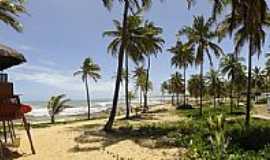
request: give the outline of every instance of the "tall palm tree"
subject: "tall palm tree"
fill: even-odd
[[[167,89],[168,91],[168,85],[167,81],[166,81],[162,82],[162,83],[160,87],[160,89],[162,96],[161,94],[162,98],[161,97],[162,100],[161,101],[163,104],[165,100],[165,96]]]
[[[230,81],[230,98],[231,114],[233,111],[233,93],[235,84],[236,72],[240,72],[238,71],[242,69],[242,62],[244,62],[244,58],[242,57],[236,57],[235,54],[227,54],[221,58],[220,65],[221,72],[225,75],[227,75],[227,76]]]
[[[149,9],[152,3],[152,0],[118,0],[120,3],[124,3],[124,7],[122,23],[122,31],[123,37],[120,49],[119,48],[118,61],[117,78],[116,78],[114,94],[113,101],[112,109],[110,115],[109,119],[104,128],[105,131],[110,131],[112,128],[113,123],[115,118],[118,100],[120,86],[121,76],[123,65],[124,53],[124,49],[126,46],[126,40],[128,31],[127,28],[127,20],[130,10],[132,13],[136,13],[141,10]],[[104,5],[107,9],[111,10],[113,3],[117,0],[102,0],[102,1]],[[190,0],[187,0],[189,4],[191,3]]]
[[[151,64],[151,55],[157,56],[157,53],[162,52],[162,46],[165,42],[161,36],[162,32],[163,32],[162,28],[155,26],[153,22],[146,21],[143,28],[145,37],[144,41],[142,41],[144,45],[144,54],[147,58],[148,59],[147,74],[145,84],[146,82],[146,90],[144,94],[144,113],[148,108],[148,100],[147,102],[149,88],[148,83],[151,80],[149,80]]]
[[[67,107],[68,107],[67,103],[70,102],[70,99],[66,99],[65,97],[67,96],[64,94],[60,94],[62,95],[52,96],[48,102],[47,107],[47,109],[51,118],[51,123],[54,124],[55,122],[55,115],[59,114],[61,112]]]
[[[129,117],[129,113],[130,109],[128,99],[128,91],[129,93],[128,87],[128,83],[129,77],[126,75],[129,75],[129,64],[128,59],[131,58],[133,62],[138,63],[139,61],[143,61],[142,48],[142,39],[144,38],[142,35],[142,22],[141,17],[137,16],[129,16],[127,19],[127,29],[128,31],[126,35],[126,44],[124,49],[125,57],[125,74],[126,76],[124,77],[125,81],[125,92],[126,112],[126,116],[127,120]],[[123,34],[122,35],[122,30],[123,30],[120,22],[116,20],[113,20],[116,30],[110,31],[106,31],[102,34],[105,36],[108,36],[113,38],[112,42],[109,44],[108,48],[108,52],[110,52],[113,56],[117,56],[118,51],[119,51],[122,44]]]
[[[237,2],[238,4],[234,6],[234,12],[228,15],[225,19],[220,26],[219,31],[221,36],[227,35],[225,34],[234,32],[235,51],[238,55],[242,47],[247,43],[249,43],[248,48],[249,48],[248,59],[248,72],[247,95],[246,118],[245,123],[246,127],[250,126],[249,125],[250,119],[251,97],[251,83],[252,61],[252,56],[256,54],[259,56],[261,53],[261,49],[264,44],[265,40],[265,33],[264,29],[270,25],[269,18],[269,12],[267,4],[264,0],[259,0],[255,1],[251,0],[242,0]]]
[[[176,46],[168,50],[172,53],[173,53],[173,57],[171,59],[171,64],[176,67],[179,68],[183,68],[184,82],[184,108],[186,105],[186,70],[188,66],[193,64],[194,60],[194,48],[188,44],[184,44],[180,41],[177,41]]]
[[[93,79],[96,83],[97,81],[97,80],[101,78],[100,71],[101,70],[99,66],[100,65],[95,64],[91,58],[86,58],[83,63],[79,71],[75,72],[74,75],[75,76],[81,75],[82,80],[85,84],[87,100],[88,110],[88,120],[90,120],[90,106],[91,108],[90,95],[89,90],[88,77]]]
[[[169,82],[172,88],[173,93],[177,94],[176,95],[177,101],[176,100],[177,104],[177,108],[179,105],[179,94],[183,92],[183,87],[184,89],[182,76],[179,72],[175,72],[177,73],[172,74],[170,79]]]
[[[265,86],[266,92],[269,92],[270,84],[269,86],[270,82],[270,53],[266,53],[265,58],[267,59],[265,63],[265,66],[264,73],[266,77],[266,82],[267,84]]]
[[[194,17],[194,21],[192,26],[186,26],[178,32],[179,36],[184,35],[186,35],[189,41],[188,43],[194,46],[196,51],[195,60],[195,64],[200,66],[201,85],[200,86],[200,114],[202,115],[202,111],[203,85],[203,73],[204,57],[207,56],[210,62],[210,65],[213,65],[210,51],[218,58],[221,54],[222,56],[223,52],[221,48],[215,43],[213,41],[217,36],[216,32],[212,29],[213,25],[213,21],[211,19],[205,20],[204,16],[197,16],[199,17]]]
[[[110,131],[112,128],[113,123],[115,118],[117,106],[118,101],[119,93],[121,78],[122,69],[123,67],[124,51],[126,47],[127,33],[128,33],[127,22],[128,16],[130,11],[134,12],[134,10],[138,10],[150,8],[152,0],[117,0],[121,3],[124,3],[124,7],[122,23],[122,37],[121,42],[122,42],[119,50],[118,59],[118,63],[117,76],[115,86],[113,101],[112,108],[109,119],[104,127],[105,132],[106,131]],[[112,7],[115,0],[102,0],[105,7],[110,10]]]
[[[246,66],[240,63],[239,67],[234,70],[234,74],[235,76],[234,78],[237,83],[234,84],[235,90],[233,91],[237,93],[237,106],[239,106],[239,100],[242,95],[243,92],[246,92],[246,86],[242,84],[247,84]]]
[[[19,32],[22,32],[22,25],[17,18],[20,14],[25,13],[26,13],[26,8],[25,10],[24,3],[26,3],[22,0],[4,0],[0,1],[0,21],[1,21],[10,26],[14,29]]]
[[[146,69],[145,71],[144,66],[139,66],[138,68],[137,66],[133,72],[134,73],[133,78],[135,78],[135,87],[138,92],[139,89],[139,97],[140,107],[142,107],[142,95],[144,91],[145,85],[144,80],[145,82],[146,76]]]
[[[222,80],[221,75],[219,70],[209,69],[211,70],[207,73],[206,77],[206,81],[208,88],[208,93],[213,96],[214,108],[216,108],[216,99],[221,93],[224,88],[223,85],[224,84]]]
[[[262,71],[261,67],[257,67],[257,66],[253,68],[252,71],[252,75],[253,83],[255,91],[255,99],[257,103],[258,99],[258,97],[259,91],[260,93],[264,84],[265,78],[264,80],[263,69]]]
[[[141,67],[137,67],[134,72],[135,84],[136,91],[137,90],[141,89],[140,90],[140,106],[144,108],[142,104],[142,95],[146,95],[145,94],[145,92],[146,92],[153,89],[153,85],[151,81],[147,77],[147,69],[144,69],[142,65]],[[145,100],[145,96],[143,96],[144,102],[145,105],[146,98]]]
[[[190,96],[196,98],[197,101],[198,97],[200,97],[200,90],[197,89],[200,88],[201,82],[201,80],[200,75],[191,75],[191,77],[188,81],[188,90],[190,94]]]

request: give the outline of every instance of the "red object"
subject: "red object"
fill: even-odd
[[[31,112],[32,111],[32,107],[28,105],[21,104],[20,107],[20,111],[25,114],[26,113]]]

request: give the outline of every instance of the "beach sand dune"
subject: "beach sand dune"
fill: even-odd
[[[37,154],[32,156],[24,131],[20,131],[21,143],[20,149],[18,151],[24,155],[18,159],[20,160],[111,160],[122,159],[145,160],[149,160],[156,159],[154,160],[176,159],[179,152],[179,148],[152,148],[151,146],[153,142],[150,137],[141,140],[130,137],[113,135],[109,135],[102,131],[101,128],[105,123],[107,119],[98,119],[100,120],[95,120],[72,123],[73,124],[57,125],[49,127],[32,129],[33,138]],[[169,111],[173,108],[168,105],[154,107],[148,115],[153,115],[151,119],[133,121],[129,121],[128,123],[141,124],[139,123],[149,124],[158,122],[173,121],[177,121],[181,119],[177,116],[169,115]],[[116,124],[127,123],[123,120],[118,120]]]

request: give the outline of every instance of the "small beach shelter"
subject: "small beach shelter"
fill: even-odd
[[[16,50],[6,46],[2,44],[0,44],[0,71],[2,71],[16,65],[18,65],[22,63],[26,62],[26,60],[24,56],[20,53],[16,51]]]
[[[14,94],[13,85],[13,83],[8,82],[8,75],[3,73],[0,73],[0,121],[2,121],[3,127],[3,131],[5,142],[7,143],[8,134],[13,143],[16,137],[15,131],[13,125],[13,121],[15,120],[22,119],[23,124],[26,131],[31,146],[31,150],[33,154],[35,154],[35,150],[33,146],[32,140],[30,132],[30,124],[28,123],[24,114],[31,111],[31,107],[26,105],[21,105],[19,96]],[[24,56],[15,50],[11,48],[4,45],[0,44],[0,71],[3,72],[3,70],[7,69],[13,66],[26,62],[26,60]]]

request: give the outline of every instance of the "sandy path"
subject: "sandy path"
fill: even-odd
[[[103,119],[104,120],[95,120],[76,123],[36,129],[32,129],[34,143],[37,153],[36,155],[32,155],[24,132],[20,132],[22,140],[19,152],[25,154],[18,160],[113,160],[119,158],[138,160],[146,160],[153,159],[157,160],[174,159],[180,150],[176,148],[162,148],[154,149],[148,146],[146,147],[142,145],[132,138],[116,137],[109,136],[100,130],[101,126],[107,121]],[[171,115],[168,111],[160,113],[151,112],[153,119],[147,120],[142,120],[134,122],[128,122],[131,123],[150,123],[182,120],[177,116]],[[166,108],[164,109],[172,110],[172,107],[168,106],[157,106],[153,111]]]

